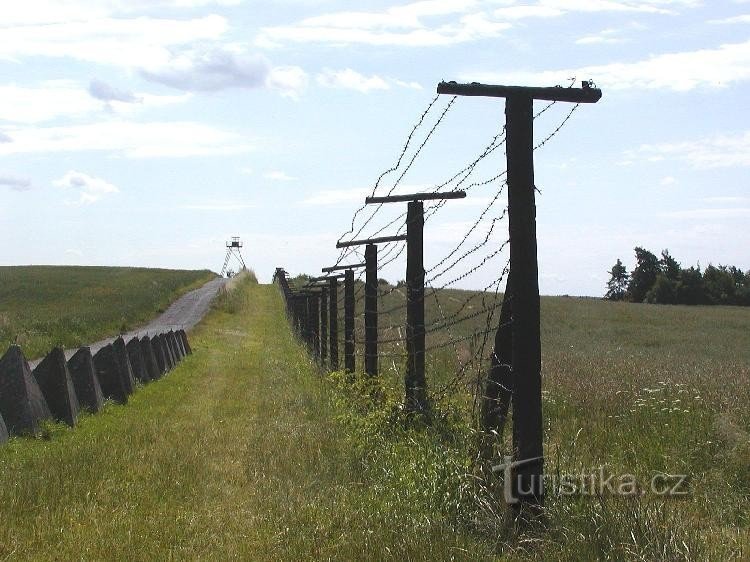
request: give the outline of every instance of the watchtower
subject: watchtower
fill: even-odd
[[[223,266],[220,274],[223,278],[225,275],[231,276],[230,272],[227,268],[233,255],[240,264],[242,270],[247,269],[241,253],[241,248],[243,247],[243,243],[238,236],[233,236],[230,241],[225,242],[227,250]]]

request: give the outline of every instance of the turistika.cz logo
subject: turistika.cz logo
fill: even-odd
[[[504,477],[504,496],[507,503],[514,504],[519,502],[518,496],[531,496],[542,492],[545,496],[560,497],[600,497],[604,496],[623,497],[640,497],[649,494],[656,496],[671,498],[679,498],[689,495],[688,476],[683,474],[656,473],[647,481],[641,481],[635,475],[626,473],[618,475],[609,471],[603,466],[587,473],[573,474],[548,473],[543,475],[541,485],[535,480],[535,476],[523,476],[515,473],[517,469],[526,465],[541,462],[544,457],[537,457],[515,461],[509,456],[505,456],[502,463],[492,467],[493,472],[502,472]],[[517,480],[516,486],[513,485],[514,476]]]

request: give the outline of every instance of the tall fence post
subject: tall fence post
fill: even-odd
[[[329,345],[330,351],[330,369],[334,371],[338,370],[338,286],[338,279],[329,279],[329,318],[330,328],[329,333],[330,341]]]
[[[513,484],[514,497],[526,503],[541,504],[543,499],[543,436],[541,380],[540,305],[539,299],[533,154],[533,100],[531,96],[515,95],[506,98],[507,166],[511,275],[513,280],[512,295],[512,349],[513,397],[513,446],[516,456]]]
[[[328,297],[327,290],[325,287],[321,289],[320,298],[320,345],[320,361],[322,366],[326,365],[327,358],[328,336]]]
[[[407,302],[406,339],[408,357],[405,381],[406,407],[409,412],[423,412],[428,409],[426,388],[425,369],[425,335],[424,312],[424,286],[425,276],[423,256],[423,242],[424,210],[422,201],[412,201],[408,203],[407,216],[407,268],[406,272]]]
[[[316,360],[320,360],[320,323],[319,302],[319,298],[317,294],[310,295],[310,306],[309,313],[310,311],[311,339],[313,354]]]
[[[378,287],[377,276],[377,246],[374,244],[367,244],[365,251],[365,284],[364,311],[365,333],[365,371],[367,375],[374,377],[378,375],[378,360],[377,349],[378,327],[377,298]]]
[[[355,304],[354,293],[354,274],[352,269],[345,270],[344,297],[344,342],[345,370],[351,373],[355,372],[355,358],[354,313]]]

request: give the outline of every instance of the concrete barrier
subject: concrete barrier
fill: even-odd
[[[120,363],[117,359],[115,350],[112,343],[100,349],[94,356],[93,359],[96,372],[101,388],[104,397],[115,401],[126,405],[129,393],[126,381],[126,375],[121,374]]]
[[[120,373],[124,380],[125,386],[129,394],[133,393],[135,389],[135,381],[132,368],[123,338],[120,336],[112,343],[115,353],[115,357],[118,363],[118,366]]]
[[[151,380],[156,380],[160,378],[162,373],[160,371],[151,340],[148,336],[145,336],[140,339],[141,352],[143,356],[148,375]]]
[[[185,330],[181,329],[178,333],[183,341],[183,345],[187,355],[188,355],[192,354],[192,350],[187,337]]]
[[[155,334],[151,339],[151,344],[154,351],[155,356],[161,377],[169,370],[168,361],[162,340],[158,334]]]
[[[163,347],[168,371],[172,370],[176,364],[176,360],[175,358],[169,341],[165,334],[160,334],[159,337]]]
[[[0,413],[7,425],[7,429],[10,435],[37,434],[41,429],[40,424],[43,420],[51,419],[52,416],[42,392],[37,383],[21,350],[17,345],[12,345],[0,360]]]
[[[182,359],[187,355],[181,338],[178,333],[179,332],[173,332],[173,331],[169,333],[173,334],[181,359]]]
[[[179,345],[177,338],[174,331],[170,330],[167,334],[169,340],[174,354],[177,362],[180,362],[184,356]]]
[[[0,417],[0,444],[3,444],[7,442],[9,438],[9,435],[7,427],[1,414]]]
[[[126,344],[126,348],[133,375],[135,379],[143,384],[150,382],[151,378],[147,369],[145,359],[143,355],[141,344],[139,339],[135,337]]]
[[[79,402],[68,369],[64,351],[56,346],[36,367],[32,373],[38,384],[46,401],[50,411],[55,419],[75,427],[79,409]]]
[[[68,371],[70,375],[79,403],[79,408],[84,408],[93,413],[97,412],[103,407],[104,398],[100,384],[94,366],[93,358],[89,347],[82,347],[67,362]]]

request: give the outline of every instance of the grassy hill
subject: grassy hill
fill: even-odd
[[[207,270],[197,271],[111,267],[36,266],[0,267],[0,351],[16,340],[30,359],[42,355],[55,346],[73,347],[132,328],[154,317],[179,296],[211,279],[215,275]]]

